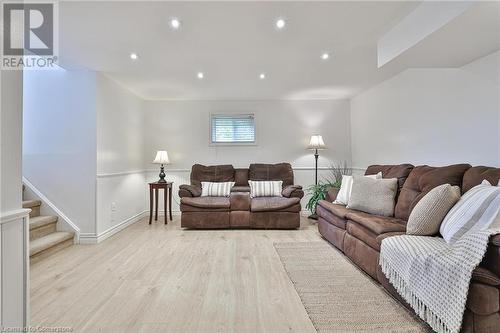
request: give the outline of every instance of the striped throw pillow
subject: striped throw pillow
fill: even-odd
[[[486,230],[492,227],[499,228],[500,225],[494,225],[494,223],[500,224],[500,187],[496,186],[492,186],[489,182],[484,182],[466,192],[454,207],[449,211],[440,227],[440,232],[447,243],[454,243],[467,232],[472,229]]]
[[[234,186],[235,182],[201,182],[202,186],[202,192],[201,196],[220,197],[229,197],[230,195],[231,188]]]
[[[248,182],[250,186],[250,193],[251,197],[282,197],[282,187],[283,181],[255,181],[249,180]]]

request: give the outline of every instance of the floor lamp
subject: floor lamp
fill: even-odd
[[[326,148],[325,144],[321,135],[312,135],[310,139],[310,141],[309,145],[307,149],[316,151],[314,155],[315,159],[315,185],[318,185],[318,161],[319,155],[318,151],[326,149]],[[318,218],[316,214],[316,213],[309,215],[309,219],[313,219],[317,220]]]

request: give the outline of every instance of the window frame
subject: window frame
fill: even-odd
[[[254,112],[211,112],[209,116],[209,146],[256,146],[258,145],[257,141],[258,139],[257,126],[258,128],[256,113]],[[254,142],[213,142],[212,139],[213,124],[212,119],[217,116],[226,117],[236,117],[249,116],[253,117],[254,123]]]

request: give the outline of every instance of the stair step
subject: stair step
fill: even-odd
[[[36,217],[30,218],[29,222],[30,226],[30,231],[29,235],[30,241],[40,238],[52,233],[56,232],[57,226],[58,216],[38,216]]]
[[[54,232],[40,238],[30,241],[30,257],[39,256],[43,254],[51,254],[61,249],[73,244],[74,233],[68,232],[64,232],[60,231],[58,232]]]
[[[22,204],[23,206],[23,208],[31,208],[36,207],[41,205],[41,201],[39,200],[24,200]]]
[[[55,216],[38,216],[36,217],[30,218],[29,222],[30,226],[30,231],[53,223],[57,223],[59,217]]]
[[[29,213],[30,218],[36,217],[40,215],[40,211],[41,201],[39,200],[27,200],[23,201],[23,208],[27,208],[31,209],[30,215]]]

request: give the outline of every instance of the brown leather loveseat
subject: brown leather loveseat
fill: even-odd
[[[320,234],[341,251],[363,270],[380,283],[392,294],[406,306],[410,307],[399,296],[382,272],[379,265],[379,255],[381,242],[385,238],[406,233],[406,222],[413,208],[420,199],[433,188],[439,185],[447,183],[461,187],[463,193],[480,183],[485,179],[496,186],[500,178],[500,168],[482,167],[472,167],[467,164],[454,165],[443,167],[419,166],[415,167],[409,164],[402,165],[373,165],[367,168],[365,175],[376,174],[381,171],[384,178],[397,178],[399,185],[394,217],[387,217],[377,216],[349,209],[344,206],[331,203],[337,196],[338,190],[330,190],[326,200],[320,201],[316,211],[319,216],[318,226]],[[491,238],[487,253],[481,264],[473,273],[462,326],[462,332],[500,332],[500,235],[496,235]]]
[[[181,198],[181,227],[198,229],[227,228],[259,228],[282,229],[292,229],[300,227],[300,215],[301,207],[300,200],[304,194],[301,186],[294,185],[294,177],[292,167],[288,162],[278,164],[251,164],[248,169],[236,169],[231,165],[204,166],[199,164],[193,165],[190,178],[191,185],[180,185],[179,194]],[[261,197],[251,198],[248,180],[283,180],[282,197]],[[201,197],[201,181],[212,182],[236,182],[229,197]]]

